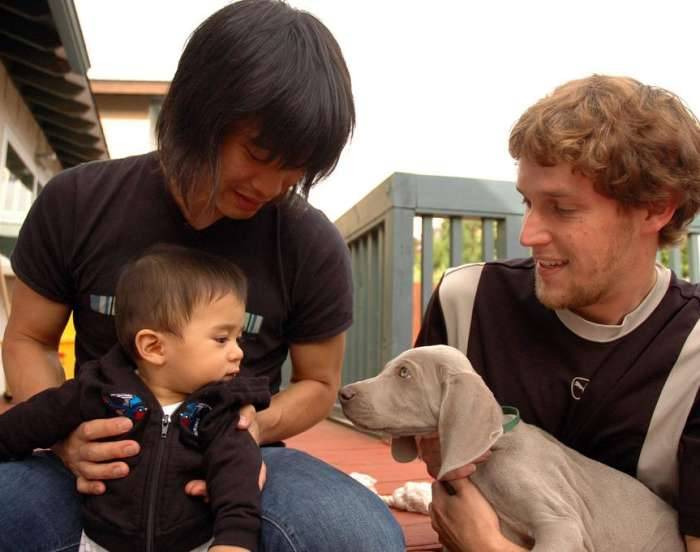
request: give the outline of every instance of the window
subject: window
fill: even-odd
[[[8,143],[6,157],[0,180],[0,210],[7,211],[27,211],[33,200],[35,180],[35,176],[23,161],[10,143]]]
[[[156,136],[156,128],[158,119],[163,103],[163,97],[155,97],[151,99],[149,106],[149,121],[150,137],[153,147],[155,147],[157,141]]]

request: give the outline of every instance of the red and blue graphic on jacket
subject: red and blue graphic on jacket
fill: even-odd
[[[129,418],[135,423],[144,419],[148,411],[148,408],[140,397],[136,395],[127,393],[106,393],[102,395],[102,400],[112,414],[116,416],[124,416]]]

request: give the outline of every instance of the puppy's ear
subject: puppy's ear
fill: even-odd
[[[491,392],[477,373],[461,373],[448,375],[443,383],[443,394],[440,409],[438,427],[441,446],[442,465],[437,479],[441,479],[447,473],[470,463],[490,449],[503,432],[502,421],[502,410]]]
[[[391,447],[392,457],[398,462],[404,463],[412,461],[418,457],[418,451],[416,442],[414,436],[407,436],[403,437],[395,437],[391,439]]]

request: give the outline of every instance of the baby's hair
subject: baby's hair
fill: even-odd
[[[195,308],[202,304],[207,304],[231,293],[244,304],[246,298],[247,286],[244,274],[234,263],[222,257],[194,249],[168,244],[159,244],[150,248],[140,257],[127,264],[119,278],[116,291],[115,320],[118,341],[124,350],[136,361],[139,357],[135,344],[135,335],[144,328],[180,336],[183,328],[190,319]]]

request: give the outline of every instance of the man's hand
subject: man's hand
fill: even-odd
[[[254,440],[259,444],[259,428],[256,419],[256,411],[253,405],[246,405],[241,408],[239,412],[239,420],[236,429],[249,431]],[[206,481],[202,480],[191,480],[185,486],[185,493],[191,496],[198,496],[203,497],[207,502],[208,498],[206,485]],[[266,464],[262,462],[258,479],[259,488],[262,490],[266,481]]]
[[[438,534],[440,543],[452,552],[486,552],[490,551],[513,552],[525,550],[510,542],[501,534],[499,520],[494,510],[475,485],[467,477],[449,481],[456,494],[452,496],[446,491],[440,481],[435,481],[432,486],[432,502],[430,509],[431,525]]]
[[[238,429],[243,430],[248,430],[256,442],[256,443],[260,444],[260,430],[256,418],[257,413],[253,405],[245,405],[240,409],[239,414]]]
[[[140,447],[136,441],[130,440],[107,442],[98,442],[100,439],[117,436],[125,433],[131,429],[132,423],[130,419],[123,417],[118,418],[98,419],[82,423],[67,439],[53,447],[54,451],[77,478],[76,486],[79,493],[95,495],[103,494],[107,490],[103,481],[125,477],[129,471],[127,463],[112,460],[130,457],[138,454]]]
[[[186,495],[203,497],[204,501],[208,503],[208,497],[206,481],[202,480],[190,480],[185,486],[185,491]],[[266,465],[262,461],[258,479],[258,484],[261,491],[264,487],[266,480]]]
[[[238,427],[239,430],[248,430],[258,445],[260,442],[260,432],[256,417],[257,413],[253,405],[246,405],[240,409]],[[258,484],[261,492],[266,482],[266,466],[264,462],[262,462],[258,480]]]
[[[426,465],[428,473],[434,478],[437,478],[442,463],[439,437],[435,434],[433,435],[416,437],[416,441],[420,457]],[[473,474],[476,470],[478,464],[488,459],[492,452],[488,451],[483,455],[476,459],[471,464],[467,464],[449,472],[443,476],[443,480],[463,479]]]

